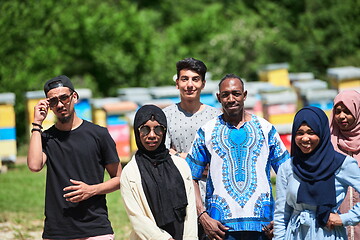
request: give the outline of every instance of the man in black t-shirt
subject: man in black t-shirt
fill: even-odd
[[[115,144],[107,129],[81,119],[76,114],[74,106],[78,101],[79,96],[69,78],[63,75],[50,79],[45,83],[44,88],[46,99],[40,100],[34,108],[34,119],[29,146],[27,162],[30,170],[36,172],[41,171],[46,163],[47,169],[45,204],[45,221],[43,235],[43,239],[91,239],[95,240],[106,239],[114,239],[114,234],[108,216],[105,195],[119,189],[120,185],[121,164],[117,154]],[[57,123],[42,133],[42,123],[47,116],[49,110],[53,111],[57,119]],[[112,179],[103,182],[105,168]]]

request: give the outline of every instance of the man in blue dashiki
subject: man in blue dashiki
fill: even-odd
[[[241,78],[233,74],[228,74],[220,82],[217,97],[223,108],[223,114],[216,118],[209,121],[198,130],[197,135],[186,159],[191,169],[196,192],[199,188],[197,182],[201,177],[207,163],[210,163],[209,173],[207,181],[205,207],[201,203],[200,195],[197,191],[197,204],[198,220],[202,225],[209,239],[248,239],[255,240],[266,239],[270,232],[265,232],[263,226],[269,224],[273,220],[274,202],[270,178],[271,167],[277,172],[279,165],[289,158],[289,154],[274,126],[264,119],[244,111],[244,103],[247,95]]]

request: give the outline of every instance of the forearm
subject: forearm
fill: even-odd
[[[343,225],[346,226],[353,226],[357,225],[360,221],[360,204],[359,202],[355,205],[347,212],[340,214],[340,218]],[[352,189],[351,189],[352,191],[354,190]]]
[[[95,194],[93,195],[101,195],[110,193],[115,191],[119,189],[120,189],[120,176],[116,176],[102,183],[94,185],[93,186],[95,189]]]
[[[47,158],[45,154],[42,150],[42,141],[41,136],[42,124],[46,117],[49,109],[48,101],[45,98],[44,100],[40,100],[34,108],[34,120],[32,124],[33,128],[30,139],[28,152],[27,159],[28,168],[33,172],[37,172],[41,170],[45,164]]]
[[[28,167],[31,171],[36,172],[40,171],[43,167],[45,163],[46,159],[46,155],[42,152],[42,148],[41,133],[38,131],[33,131],[31,134],[28,151],[27,160]]]
[[[120,162],[117,162],[106,165],[105,167],[108,173],[111,178],[108,180],[102,183],[97,184],[92,186],[94,190],[94,195],[101,195],[113,192],[119,189],[120,187],[120,178],[122,170],[122,167]]]
[[[180,157],[184,159],[186,159],[187,156],[189,154],[184,152],[179,152],[172,148],[169,149],[170,154]]]
[[[193,180],[194,189],[195,193],[196,207],[197,214],[198,216],[203,212],[206,210],[202,202],[200,191],[199,185],[197,180]]]

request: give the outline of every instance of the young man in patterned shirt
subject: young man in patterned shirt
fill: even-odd
[[[223,114],[209,121],[198,130],[197,135],[186,159],[191,169],[196,191],[198,192],[198,181],[201,177],[206,165],[210,164],[206,191],[205,208],[201,203],[201,199],[197,198],[197,205],[198,219],[210,239],[247,239],[260,240],[267,239],[267,233],[263,228],[273,220],[274,201],[270,179],[270,171],[271,167],[277,172],[279,165],[289,158],[289,154],[272,124],[261,118],[244,111],[244,104],[247,94],[241,78],[233,74],[228,74],[220,82],[217,97],[222,106]]]

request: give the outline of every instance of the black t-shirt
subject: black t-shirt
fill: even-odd
[[[69,131],[60,131],[53,126],[44,132],[42,136],[43,150],[47,156],[46,164],[47,168],[46,191],[45,204],[45,222],[43,238],[60,239],[67,239],[88,237],[113,233],[112,227],[108,217],[105,195],[98,195],[78,203],[67,202],[63,196],[66,192],[63,191],[64,188],[71,185],[70,179],[81,181],[90,185],[102,183],[104,179],[104,175],[105,165],[112,163],[119,162],[119,158],[117,154],[114,140],[111,137],[107,129],[84,120],[82,124],[76,129]]]

